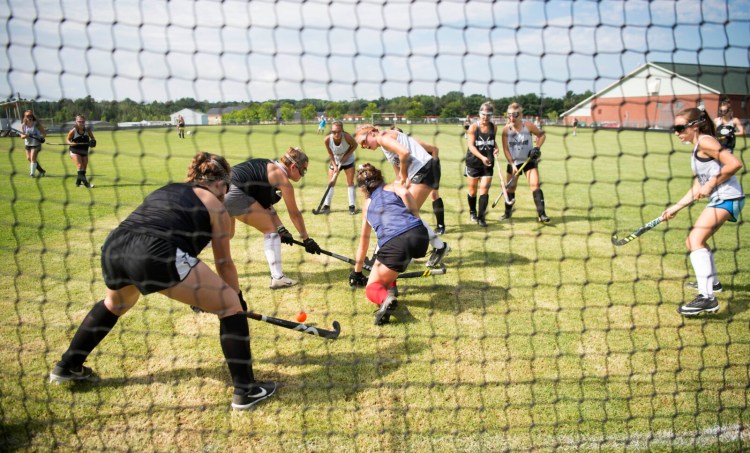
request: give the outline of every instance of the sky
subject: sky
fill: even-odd
[[[750,63],[750,0],[509,1],[313,0],[307,1],[171,0],[0,0],[0,45],[0,96],[39,100],[76,99],[89,95],[98,100],[164,101],[188,98],[213,102],[238,102],[312,98],[336,101],[420,95],[443,95],[452,91],[498,98],[530,93],[553,97],[602,89],[647,62],[673,62],[749,67]]]

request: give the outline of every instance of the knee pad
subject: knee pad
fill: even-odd
[[[374,282],[367,285],[366,290],[365,289],[368,300],[380,306],[384,300],[388,297],[388,291],[380,282]]]

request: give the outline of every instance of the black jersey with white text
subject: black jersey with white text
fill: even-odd
[[[484,134],[481,130],[481,125],[477,124],[474,136],[474,145],[482,155],[490,159],[492,165],[494,165],[494,152],[496,145],[496,131],[494,123],[489,123],[489,131]],[[466,161],[466,166],[474,168],[480,168],[484,167],[484,163],[469,150],[467,150]]]

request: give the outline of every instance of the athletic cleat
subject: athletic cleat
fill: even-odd
[[[271,282],[269,288],[274,290],[284,288],[290,287],[296,285],[298,282],[285,276],[280,277],[282,278],[277,279],[272,277]]]
[[[549,223],[551,219],[545,214],[542,214],[538,216],[538,222],[543,223]]]
[[[63,367],[58,364],[54,368],[50,375],[49,382],[54,383],[74,382],[85,381],[90,381],[94,380],[93,370],[90,367],[82,366],[77,370],[68,369]]]
[[[445,234],[446,228],[444,225],[437,225],[437,226],[435,229],[435,233],[440,236]]]
[[[511,219],[512,215],[512,211],[506,211],[500,216],[499,220],[502,221],[508,220]]]
[[[485,228],[489,227],[488,226],[484,218],[483,217],[479,217],[477,221],[477,223],[480,227]]]
[[[232,410],[247,410],[256,404],[268,398],[274,394],[277,387],[277,383],[268,381],[269,382],[256,382],[253,384],[253,388],[244,394],[237,394],[233,395],[231,406]]]
[[[390,294],[381,304],[377,311],[375,312],[374,325],[381,325],[386,324],[390,321],[390,317],[395,310],[397,306],[397,301],[395,297]]]
[[[678,308],[678,313],[684,316],[690,316],[697,315],[704,312],[709,313],[714,313],[718,311],[720,307],[715,297],[709,298],[703,295],[699,294],[694,300],[687,304],[683,305]]]
[[[326,205],[324,205],[320,210],[318,213],[321,214],[327,214],[331,213],[331,211],[330,206]]]
[[[477,213],[473,211],[470,211],[470,222],[475,223],[477,222]]]
[[[354,205],[350,205],[349,208],[349,214],[352,215],[356,215],[357,211],[355,206]]]
[[[447,243],[444,243],[443,247],[439,249],[433,249],[431,255],[426,264],[426,267],[432,268],[436,267],[440,265],[443,259],[451,250]]]
[[[722,292],[723,288],[722,283],[718,282],[713,285],[713,292],[715,293]],[[698,286],[697,282],[689,282],[684,285],[688,288],[698,291]]]
[[[43,177],[46,176],[46,171],[44,170],[39,170],[39,177]]]

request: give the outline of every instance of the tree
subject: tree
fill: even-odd
[[[374,113],[379,113],[379,111],[376,103],[370,101],[362,112],[362,117],[366,119],[371,118]]]
[[[425,111],[424,107],[420,102],[412,100],[410,103],[408,110],[406,110],[405,115],[408,118],[417,118],[425,116]]]
[[[314,104],[306,104],[301,110],[301,115],[303,119],[308,120],[313,120],[317,115],[317,110]]]
[[[283,103],[280,108],[280,114],[283,121],[288,122],[294,119],[295,110],[293,105],[289,103]]]

